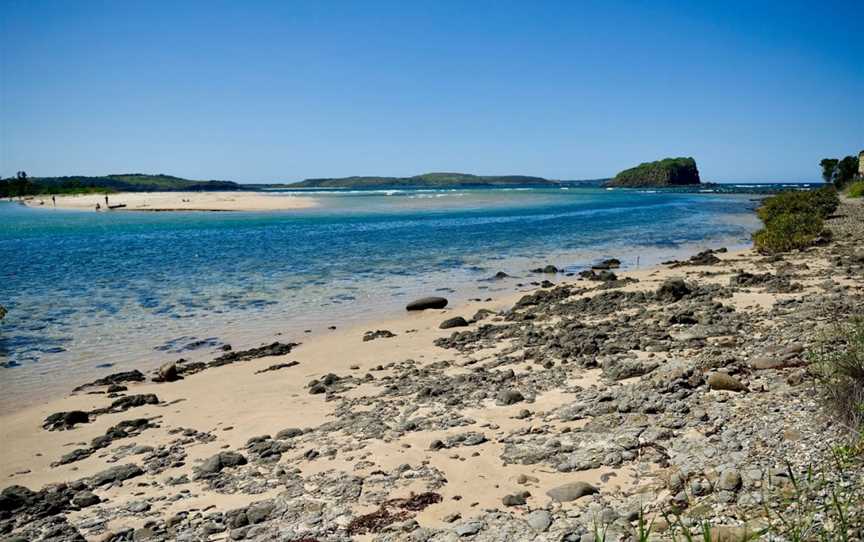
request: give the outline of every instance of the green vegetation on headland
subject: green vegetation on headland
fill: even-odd
[[[691,157],[681,157],[677,158],[666,158],[658,161],[642,163],[638,166],[620,172],[606,185],[613,187],[658,187],[691,185],[700,184],[699,172],[695,160]]]
[[[22,171],[16,177],[0,180],[0,197],[16,197],[46,194],[73,194],[127,192],[186,191],[223,191],[242,190],[247,189],[238,183],[228,181],[199,181],[185,179],[168,175],[132,174],[116,174],[101,176],[29,177]]]
[[[340,178],[313,178],[289,185],[292,188],[434,188],[467,187],[526,186],[559,186],[559,182],[537,177],[515,175],[511,176],[482,176],[460,173],[428,173],[409,177],[393,177],[359,176]]]

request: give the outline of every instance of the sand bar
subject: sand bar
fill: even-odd
[[[126,205],[112,210],[145,211],[276,211],[306,209],[317,205],[315,198],[282,194],[248,191],[238,192],[152,192],[118,193],[108,195],[109,206]],[[60,195],[56,196],[56,208],[84,210],[95,210],[97,203],[104,212],[106,206],[105,195],[95,194],[86,195]],[[52,197],[49,195],[30,198],[24,201],[30,207],[45,209],[51,209],[55,207]]]

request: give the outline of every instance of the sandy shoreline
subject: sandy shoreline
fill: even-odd
[[[168,212],[173,211],[276,211],[305,209],[317,206],[316,198],[281,194],[277,195],[251,191],[227,192],[149,192],[108,194],[108,206],[125,205],[111,210]],[[51,196],[36,196],[25,200],[25,204],[32,208],[49,209],[56,208],[94,211],[98,203],[102,211],[106,210],[106,195],[94,194],[86,195],[55,195],[56,206]]]
[[[129,383],[122,395],[156,394],[160,404],[145,405],[120,413],[104,414],[64,432],[42,430],[43,419],[54,412],[95,409],[110,403],[101,387],[0,416],[0,439],[8,445],[0,462],[0,478],[37,490],[47,484],[80,480],[113,466],[143,461],[130,444],[146,445],[173,457],[166,468],[154,468],[157,459],[146,460],[147,472],[130,481],[92,489],[104,503],[70,513],[72,523],[86,521],[89,538],[132,528],[144,533],[147,521],[162,521],[181,512],[190,529],[202,529],[206,509],[224,512],[267,499],[279,504],[295,502],[282,491],[299,479],[322,507],[315,524],[296,523],[297,532],[318,532],[320,520],[344,527],[346,509],[358,514],[375,511],[384,493],[390,500],[434,490],[443,500],[412,516],[423,526],[475,528],[452,519],[456,513],[464,520],[485,510],[502,509],[501,499],[521,488],[531,492],[514,511],[544,510],[559,515],[578,514],[580,501],[550,504],[546,491],[571,482],[588,482],[607,499],[636,494],[668,499],[662,463],[656,460],[607,466],[603,461],[575,471],[559,472],[542,461],[520,464],[501,460],[515,444],[538,432],[556,434],[560,440],[578,434],[593,423],[591,417],[564,418],[559,412],[584,394],[641,381],[639,375],[611,385],[601,368],[568,368],[564,380],[541,380],[529,400],[500,405],[494,395],[471,401],[474,406],[448,411],[441,405],[404,396],[388,398],[386,392],[407,381],[429,378],[432,398],[436,379],[494,375],[511,369],[524,388],[542,375],[542,367],[509,338],[484,348],[461,351],[434,345],[460,329],[439,330],[441,321],[458,315],[468,319],[483,308],[499,315],[461,329],[480,330],[485,324],[508,325],[504,315],[526,292],[514,292],[483,303],[475,301],[448,308],[399,315],[389,320],[312,337],[279,337],[275,339],[302,343],[287,355],[260,358],[205,370],[171,383]],[[611,290],[596,290],[602,283],[547,275],[558,287],[568,285],[586,300],[607,291],[628,295],[653,295],[669,278],[680,277],[703,284],[709,290],[725,287],[733,274],[771,272],[772,265],[751,250],[714,254],[720,261],[707,265],[665,266],[618,273],[618,279],[636,279]],[[706,348],[723,349],[740,343],[752,354],[750,342],[781,328],[768,318],[777,303],[819,294],[822,278],[832,266],[821,252],[797,256],[796,264],[806,262],[807,275],[798,277],[803,289],[770,293],[758,288],[739,288],[721,302],[748,321],[766,319],[767,327],[743,336],[726,332],[699,340]],[[146,417],[157,425],[136,436],[122,438],[76,462],[52,467],[62,455],[85,446],[120,421]],[[286,427],[311,431],[282,445],[275,462],[253,459],[251,440],[268,434],[265,444]],[[195,480],[202,461],[228,449],[249,457],[250,464],[240,469]],[[637,352],[634,359],[668,365],[700,355],[700,349],[671,352],[650,349]],[[483,433],[487,439],[475,446],[452,444],[437,452],[434,443],[468,432]],[[862,285],[837,275],[837,287],[861,295]],[[395,337],[363,341],[365,330],[388,329]],[[343,496],[357,476],[362,480],[362,499]],[[329,373],[338,376],[319,393],[310,393],[312,379],[324,381]],[[704,442],[698,425],[682,430],[689,440]],[[629,309],[612,315],[623,323],[640,314]],[[264,372],[266,368],[290,361],[299,364]],[[731,396],[720,394],[716,404],[722,409]],[[768,385],[753,374],[751,388]],[[546,368],[551,371],[565,369],[556,362]],[[147,513],[134,513],[145,500]],[[366,428],[373,423],[385,424],[386,429]],[[175,480],[185,475],[190,479],[175,486]],[[399,476],[406,465],[411,476]]]

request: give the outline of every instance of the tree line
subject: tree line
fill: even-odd
[[[820,163],[822,170],[822,176],[825,183],[832,184],[837,190],[842,190],[855,180],[858,175],[859,169],[859,157],[849,155],[841,159],[833,158],[824,158]]]

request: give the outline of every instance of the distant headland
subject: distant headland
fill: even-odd
[[[652,162],[646,162],[634,167],[620,172],[605,185],[612,187],[658,187],[696,185],[700,184],[699,172],[695,160],[691,157],[679,157],[677,158],[667,158]]]
[[[0,197],[17,197],[30,195],[107,193],[118,192],[205,192],[250,191],[279,188],[286,189],[324,188],[337,189],[430,188],[535,187],[556,187],[574,184],[594,184],[612,187],[674,187],[701,184],[695,160],[689,156],[648,162],[620,172],[614,178],[582,180],[554,180],[536,176],[518,175],[478,175],[454,172],[435,172],[406,177],[386,176],[353,176],[337,178],[313,178],[291,183],[262,183],[248,184],[225,180],[192,180],[165,174],[130,173],[93,176],[30,177],[21,171],[17,177],[0,180]]]
[[[461,173],[441,172],[443,173],[429,173],[408,177],[355,176],[342,178],[321,178],[309,179],[289,185],[290,187],[309,188],[377,188],[388,187],[427,188],[470,187],[532,186],[558,186],[560,182],[539,177],[515,175],[507,176],[483,176]]]

